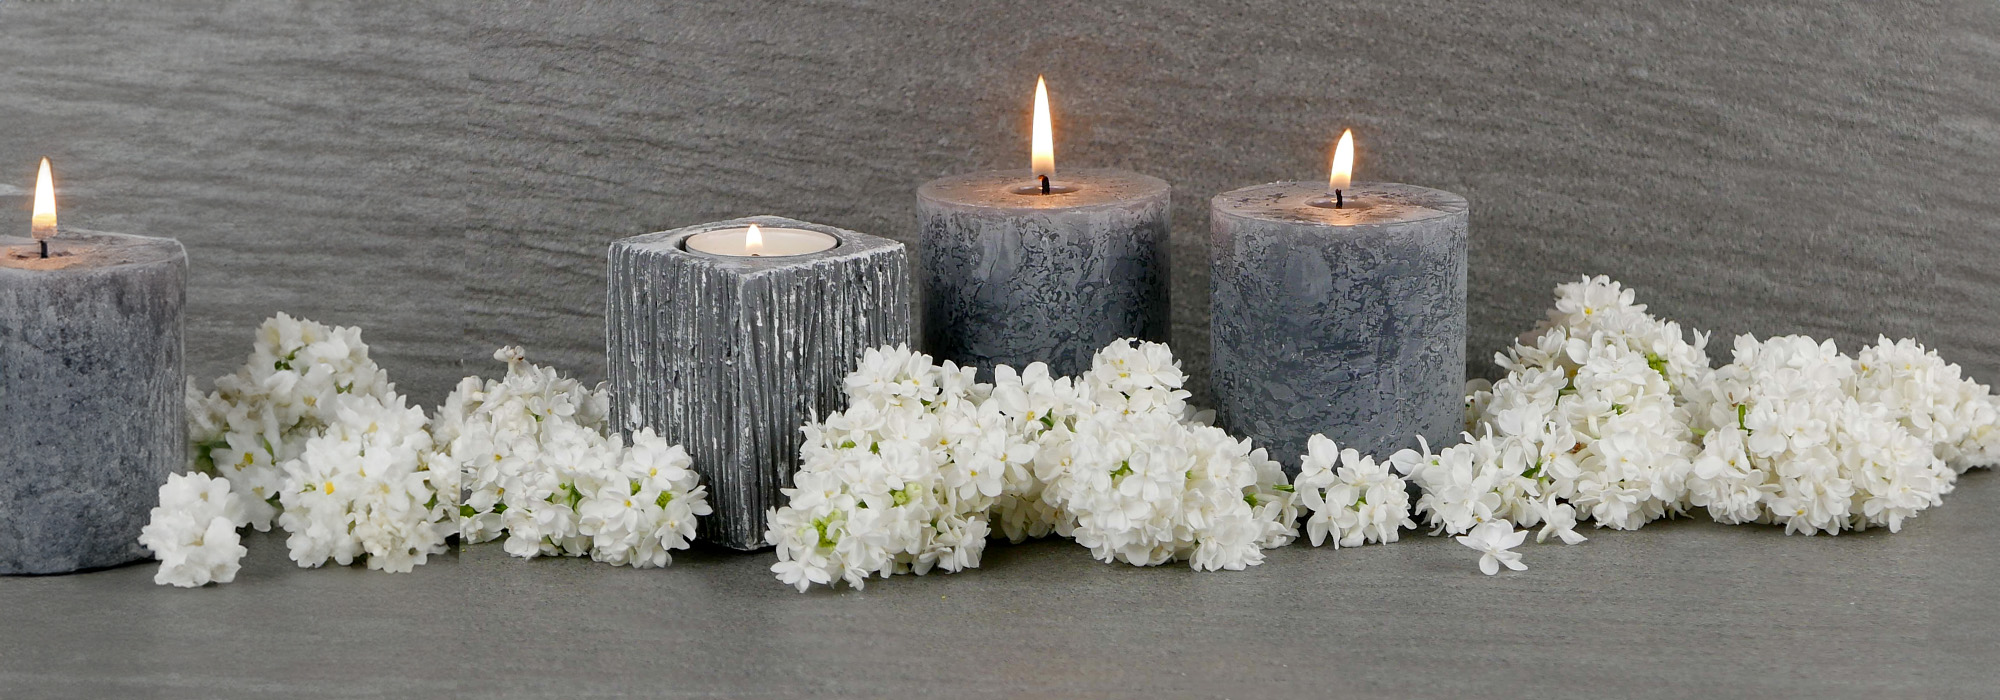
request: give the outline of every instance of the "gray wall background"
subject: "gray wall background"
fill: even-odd
[[[2000,6],[1990,0],[1930,2],[1207,2],[373,3],[168,1],[0,4],[0,225],[24,230],[36,157],[57,162],[65,224],[180,238],[190,250],[189,371],[205,381],[241,362],[258,321],[277,311],[364,328],[379,360],[420,403],[436,404],[462,374],[496,372],[490,350],[509,343],[594,381],[603,376],[604,247],[618,237],[746,214],[775,213],[913,241],[915,186],[943,174],[1025,164],[1028,98],[1037,73],[1050,77],[1060,166],[1118,166],[1152,174],[1175,184],[1175,347],[1199,379],[1207,357],[1206,199],[1258,181],[1322,178],[1331,141],[1345,125],[1358,131],[1362,177],[1453,189],[1472,201],[1471,352],[1474,373],[1491,373],[1489,355],[1539,317],[1553,285],[1585,273],[1606,273],[1636,287],[1656,312],[1719,333],[1712,353],[1725,360],[1730,333],[1813,333],[1854,349],[1878,333],[1922,338],[1987,382],[2000,379],[1995,266],[2000,257]]]

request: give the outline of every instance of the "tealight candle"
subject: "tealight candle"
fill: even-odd
[[[1087,370],[1096,351],[1115,339],[1131,337],[1164,342],[1169,334],[1168,248],[1170,187],[1165,181],[1135,173],[1103,169],[1056,170],[1046,86],[1037,80],[1030,169],[984,172],[940,179],[923,185],[918,192],[922,243],[920,273],[926,350],[939,359],[979,368],[985,377],[997,363],[1019,367],[1042,360],[1059,376]]]
[[[45,160],[37,181],[31,238],[0,236],[0,573],[57,573],[126,563],[146,556],[136,540],[157,500],[157,488],[186,462],[182,330],[186,257],[181,244],[172,240],[56,227],[53,183]]]
[[[702,541],[742,550],[763,548],[767,511],[785,503],[782,489],[792,487],[805,422],[844,408],[843,382],[868,348],[911,342],[908,256],[902,243],[843,229],[766,216],[707,224],[623,239],[612,243],[608,255],[607,350],[613,421],[627,434],[648,427],[687,449],[708,490],[713,512],[698,523]],[[763,235],[761,254],[748,240],[751,230]],[[780,239],[774,232],[811,234]]]
[[[840,244],[837,238],[818,231],[783,227],[761,228],[754,223],[746,227],[708,231],[687,237],[686,246],[689,250],[713,255],[743,257],[782,257],[811,254],[831,249]]]
[[[1455,443],[1462,428],[1466,318],[1467,202],[1457,194],[1405,184],[1352,182],[1352,134],[1341,137],[1329,181],[1278,182],[1220,194],[1211,201],[1212,381],[1219,425],[1252,439],[1295,474],[1309,436],[1323,433],[1341,446],[1382,458],[1425,437],[1433,447]]]

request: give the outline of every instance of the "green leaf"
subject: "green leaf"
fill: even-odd
[[[461,505],[459,509],[459,513],[461,517],[468,518],[476,517],[478,513],[471,505]]]
[[[1273,490],[1290,493],[1292,493],[1296,491],[1295,487],[1289,484],[1278,484],[1273,486]]]
[[[207,442],[199,443],[196,447],[193,466],[195,470],[207,473],[215,473],[217,468],[213,453],[217,450],[228,448],[227,440],[218,438]]]

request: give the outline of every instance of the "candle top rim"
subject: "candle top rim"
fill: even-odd
[[[905,245],[895,240],[836,227],[777,216],[760,215],[699,224],[668,230],[640,234],[612,241],[609,252],[614,261],[621,256],[655,257],[672,256],[748,273],[760,273],[801,265],[819,264],[824,261],[866,257],[887,249],[901,250]],[[685,250],[682,243],[685,239],[704,232],[746,227],[753,223],[762,228],[792,228],[828,234],[840,241],[835,247],[813,253],[785,256],[721,256]]]
[[[51,251],[51,258],[41,258],[39,244],[35,239],[23,236],[0,236],[0,270],[45,271],[72,270],[100,270],[129,265],[146,265],[186,258],[184,246],[176,239],[63,227],[55,237],[46,239]]]
[[[823,231],[799,227],[765,225],[754,222],[749,222],[742,225],[710,229],[692,233],[676,240],[685,251],[702,255],[720,257],[794,257],[807,256],[837,249],[844,243],[839,236]],[[755,255],[738,255],[702,249],[696,245],[696,240],[710,236],[740,234],[746,235],[752,226],[756,226],[760,233],[769,238],[764,245],[775,248],[778,239],[805,234],[810,237],[821,237],[832,242],[827,247],[793,253],[778,253]],[[814,238],[815,245],[824,242]]]
[[[1332,226],[1394,226],[1418,223],[1465,213],[1470,208],[1466,199],[1456,193],[1403,183],[1355,182],[1343,191],[1347,199],[1345,207],[1339,209],[1313,205],[1314,201],[1330,196],[1326,182],[1282,181],[1242,188],[1216,195],[1212,201],[1212,211],[1219,216],[1280,222]]]
[[[1051,179],[1053,184],[1073,189],[1048,195],[1017,193],[1018,189],[1038,182],[1031,168],[978,171],[935,179],[920,186],[918,192],[919,200],[959,206],[1008,209],[1055,210],[1124,205],[1170,194],[1171,186],[1164,180],[1137,172],[1112,168],[1082,168],[1059,170]]]

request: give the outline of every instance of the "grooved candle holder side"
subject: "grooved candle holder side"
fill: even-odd
[[[843,382],[867,347],[911,342],[909,259],[902,243],[865,234],[777,217],[758,216],[633,237],[614,242],[609,251],[607,347],[613,423],[627,435],[645,426],[689,450],[716,512],[701,520],[699,539],[742,550],[763,548],[766,510],[784,504],[780,489],[791,487],[804,422],[844,408]],[[767,227],[788,227],[823,232],[839,239],[839,245],[823,252],[783,257],[727,257],[688,251],[684,241],[697,233],[752,224]]]

